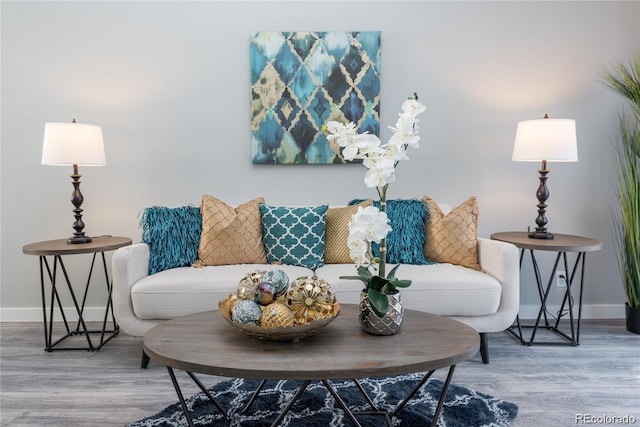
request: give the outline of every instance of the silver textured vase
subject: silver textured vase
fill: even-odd
[[[387,295],[389,302],[388,310],[382,318],[377,316],[371,307],[367,292],[363,290],[360,295],[359,314],[359,320],[361,328],[364,332],[374,335],[392,335],[400,332],[403,319],[403,307],[400,295],[400,291],[394,294]]]

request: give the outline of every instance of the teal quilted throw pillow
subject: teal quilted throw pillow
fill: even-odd
[[[392,231],[387,236],[387,262],[394,263],[419,265],[434,264],[433,262],[427,261],[424,254],[425,234],[425,222],[429,217],[428,206],[422,200],[412,199],[393,199],[387,201],[386,211]],[[374,256],[379,256],[379,245],[372,242],[372,251]],[[351,200],[348,205],[353,205],[362,202],[362,200]],[[380,208],[379,200],[373,200],[374,207]]]
[[[324,245],[326,216],[328,205],[324,205],[312,207],[279,207],[260,204],[263,230],[263,240],[268,263],[278,263],[308,267],[314,270],[323,265],[324,257]]]
[[[165,270],[178,267],[191,266],[197,258],[202,226],[202,218],[199,207],[186,206],[177,208],[159,207],[149,207],[144,210],[140,219],[141,241],[150,247],[149,274],[153,274]]]

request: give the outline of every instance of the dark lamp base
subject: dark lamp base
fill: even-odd
[[[68,239],[67,240],[67,244],[79,244],[90,243],[92,242],[92,238],[88,236],[82,235],[80,236],[74,236]]]
[[[530,232],[528,235],[529,238],[548,240],[554,239],[554,235],[551,233],[544,231],[545,232],[538,231],[534,231],[536,232]]]

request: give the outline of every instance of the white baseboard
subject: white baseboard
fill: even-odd
[[[0,308],[0,322],[26,322],[43,321],[42,307],[37,308]],[[625,314],[624,304],[618,305],[583,305],[582,319],[604,319],[608,318],[619,319],[625,319]],[[87,321],[103,321],[105,312],[104,307],[86,307],[84,313],[84,319]],[[539,306],[533,305],[524,305],[520,307],[520,315],[521,319],[534,319],[538,316]],[[74,321],[78,318],[74,308],[65,308],[65,313],[69,321]],[[549,306],[549,312],[555,315],[560,307]],[[53,320],[61,320],[60,316],[56,314]],[[577,318],[577,309],[574,309],[574,314]]]

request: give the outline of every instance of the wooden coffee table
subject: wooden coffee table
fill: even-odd
[[[360,426],[354,414],[340,398],[329,379],[352,379],[359,385],[357,379],[426,372],[423,378],[409,395],[390,413],[375,407],[362,388],[358,387],[373,409],[367,413],[380,413],[385,415],[389,424],[392,416],[396,415],[437,369],[450,368],[433,419],[432,426],[436,425],[456,364],[473,356],[479,350],[479,334],[473,329],[453,319],[413,310],[406,310],[401,332],[391,336],[374,336],[364,333],[359,326],[357,305],[344,304],[338,317],[318,334],[295,342],[280,342],[260,340],[247,335],[229,325],[218,311],[209,311],[167,321],[154,327],[145,334],[143,340],[144,351],[155,362],[166,365],[189,424],[193,424],[173,369],[185,370],[226,418],[232,417],[214,399],[194,373],[237,378],[264,380],[243,410],[247,410],[259,393],[266,380],[302,380],[301,385],[292,399],[271,426],[278,425],[294,403],[312,381],[320,381],[326,387],[354,425]]]

